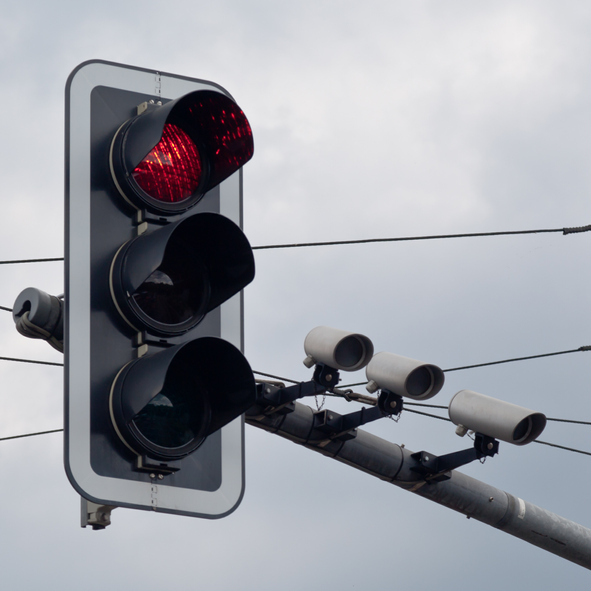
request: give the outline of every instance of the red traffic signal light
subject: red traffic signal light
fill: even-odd
[[[160,213],[182,212],[195,205],[205,193],[223,181],[251,159],[254,150],[252,131],[244,114],[235,102],[219,92],[204,90],[193,92],[163,105],[147,103],[141,106],[140,113],[123,124],[115,134],[109,156],[111,170],[118,190],[134,207]]]
[[[243,421],[237,418],[256,401],[256,386],[250,366],[242,353],[242,300],[240,292],[254,278],[254,261],[250,244],[241,229],[241,168],[253,155],[252,130],[243,112],[227,93],[212,83],[104,62],[85,62],[72,73],[66,88],[66,159],[65,464],[70,481],[83,497],[101,505],[113,505],[216,518],[231,512],[241,500],[244,486]]]

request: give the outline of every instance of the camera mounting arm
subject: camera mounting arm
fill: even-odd
[[[499,443],[496,439],[480,433],[475,433],[474,446],[472,448],[439,456],[423,451],[414,453],[410,456],[417,462],[416,466],[409,468],[413,471],[421,474],[428,480],[433,481],[448,480],[450,477],[447,473],[461,466],[468,464],[475,460],[493,456],[498,453]]]

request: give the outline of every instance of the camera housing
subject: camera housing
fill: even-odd
[[[546,415],[469,390],[461,390],[451,400],[449,406],[449,418],[454,424],[479,433],[516,445],[525,445],[535,440],[544,430],[546,423]]]
[[[444,373],[438,366],[387,352],[380,352],[373,357],[366,368],[366,374],[368,381],[366,388],[369,392],[374,392],[379,389],[384,389],[398,395],[416,400],[426,400],[436,395],[444,385]]]
[[[321,363],[338,370],[355,371],[364,368],[372,358],[374,349],[372,341],[364,335],[324,326],[320,326],[311,330],[305,338],[304,349],[307,356],[303,363],[308,367]]]

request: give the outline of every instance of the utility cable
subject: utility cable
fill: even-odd
[[[501,364],[513,362],[547,357],[580,352],[589,351],[591,350],[591,346],[582,346],[576,349],[562,351],[516,358],[507,359],[491,362],[477,364],[445,369],[441,371],[448,372],[457,371]]]
[[[5,264],[13,264],[30,263],[49,262],[64,261],[64,257],[58,257],[54,258],[44,258],[32,259],[10,260],[0,261],[0,265]]]
[[[364,385],[365,382],[358,384],[353,384],[345,386],[341,386],[335,389],[336,396],[344,398],[349,401],[359,401],[357,397],[362,398],[362,403],[377,405],[377,399],[365,395],[357,394],[347,391],[347,388],[357,385]],[[412,402],[405,399],[404,406],[407,411],[422,415],[445,420],[449,420],[447,418],[425,413],[425,412],[409,409],[408,406],[446,410],[450,407],[446,405],[440,405],[418,402]],[[546,421],[560,422],[564,423],[591,426],[591,421],[586,421],[546,417]],[[253,371],[254,374],[261,375],[285,382],[296,384],[300,382],[283,377],[256,371]]]
[[[533,441],[540,444],[575,453],[591,456],[591,452],[584,451],[579,449],[568,447],[552,443],[538,440]],[[451,422],[449,418],[435,415],[411,409],[405,408],[406,411],[409,412],[429,417],[446,421]],[[552,419],[548,418],[547,420],[559,421],[568,422],[578,422],[559,419]],[[591,425],[591,423],[583,422],[579,423],[584,424]]]
[[[425,412],[408,408],[409,405],[430,408],[442,409],[444,410],[449,407],[442,405],[436,405],[421,403],[413,403],[405,400],[405,410],[408,412],[432,418],[451,422],[449,418],[440,416]],[[63,366],[62,363],[49,362],[5,357],[0,357],[0,360],[4,360],[56,366]],[[536,443],[538,443],[564,450],[591,456],[591,452],[588,452],[547,442],[536,440]],[[0,438],[0,441],[59,432],[64,430],[62,429],[53,430]],[[275,375],[257,371],[253,371],[253,373],[285,382],[296,384],[300,382]],[[591,426],[591,422],[565,419],[551,418],[547,418],[548,421],[562,422],[564,423],[586,425]],[[348,400],[356,400],[350,395],[355,393],[336,394]],[[368,404],[368,397],[363,395],[363,402]],[[343,387],[338,389],[343,392]],[[572,350],[578,351],[583,349]]]
[[[443,405],[437,405],[425,403],[411,402],[405,399],[404,404],[404,411],[444,421],[451,422],[449,418],[409,408],[409,406],[447,410],[449,406]],[[377,405],[377,399],[355,393],[345,389],[351,386],[343,386],[339,388],[335,388],[335,392],[331,394],[344,398],[348,401],[355,401],[366,404]],[[536,440],[536,442],[568,451],[591,456],[591,452],[587,452],[580,450],[546,442]],[[591,426],[591,421],[584,421],[554,418],[547,417],[547,421],[550,421]],[[275,375],[254,371],[253,373],[273,378],[283,382],[298,383],[298,382]],[[589,350],[586,348],[580,348],[572,351]]]
[[[300,382],[293,380],[274,375],[257,371],[253,371],[253,373],[259,375],[281,381],[281,382],[285,382],[295,384],[301,383]]]
[[[547,421],[561,422],[565,423],[576,424],[591,426],[591,422],[590,421],[586,421],[572,420],[567,419],[549,418],[547,416]]]
[[[556,233],[560,232],[564,235],[591,231],[591,225],[577,227],[565,228],[510,231],[485,232],[436,235],[429,235],[405,237],[379,238],[354,240],[298,243],[266,245],[252,247],[253,250],[259,250],[323,246],[346,245],[371,243],[427,240],[456,238],[483,237],[548,233]]]
[[[252,247],[253,250],[266,250],[271,249],[322,246],[346,245],[372,243],[406,241],[459,238],[484,237],[549,233],[561,233],[565,235],[576,233],[581,233],[591,231],[591,224],[586,226],[545,229],[485,232],[432,235],[411,236],[405,237],[375,238],[351,240],[298,243],[266,245],[261,245]],[[64,257],[25,259],[0,261],[0,264],[10,264],[52,262],[64,261]]]
[[[0,438],[0,441],[4,441],[35,436],[63,432],[63,428],[50,430],[40,432],[28,433]],[[588,452],[574,448],[559,445],[534,439],[534,442],[544,445],[567,451],[591,456],[591,452]],[[413,410],[406,408],[407,412],[412,412],[416,414],[451,422],[448,418]]]
[[[591,346],[582,346],[576,349],[555,352],[522,357],[506,359],[497,361],[476,364],[444,369],[442,370],[444,373],[463,370],[483,367],[521,361],[568,354],[578,352],[582,352],[591,351]],[[368,382],[360,382],[358,383],[354,383],[341,386],[341,388],[347,388],[364,385]]]
[[[434,408],[438,409],[447,410],[449,406],[445,405],[437,405],[424,403],[412,402],[405,400],[405,406],[411,405],[412,406],[416,406],[430,408]]]
[[[63,432],[64,430],[62,427],[61,429],[57,429],[51,430],[32,433],[23,434],[19,435],[4,437],[0,438],[0,441],[4,441],[14,439],[29,437],[48,434],[60,432]]]
[[[1,360],[26,363],[46,365],[57,366],[63,367],[64,365],[63,363],[35,360],[17,358],[5,357],[0,356],[0,360]]]
[[[429,417],[429,418],[433,418],[450,422],[452,421],[449,418],[436,415],[419,411],[417,410],[410,409],[405,406],[404,411]],[[406,406],[406,402],[405,400],[405,404]]]
[[[538,440],[534,440],[534,442],[540,444],[572,452],[591,456],[591,452],[588,452],[580,450],[573,448],[563,446],[556,444],[551,443]]]
[[[562,351],[508,359],[496,361],[463,366],[453,368],[443,369],[442,372],[450,372],[496,365],[507,363],[534,359],[573,353],[591,351],[591,346],[582,346],[576,349]],[[64,364],[23,359],[19,359],[7,357],[0,357],[1,360],[46,364],[60,366]],[[253,373],[259,375],[295,384],[300,382],[286,378],[253,370]],[[348,388],[365,385],[368,382],[359,382],[340,386],[338,388],[342,390]],[[0,306],[0,309],[11,311],[7,308]]]
[[[57,429],[38,432],[28,433],[0,438],[0,441],[10,440],[54,433],[63,432],[63,428]],[[591,452],[588,452],[581,450],[547,442],[535,440],[536,443],[575,453],[591,456]],[[449,418],[431,414],[416,410],[406,408],[405,411],[412,413],[449,422],[452,422]],[[577,421],[573,421],[562,419],[553,419],[549,418],[549,420],[572,423],[591,425],[589,422]],[[405,404],[413,404],[416,406],[421,406],[437,408],[447,408],[447,407],[417,403],[407,403]],[[276,377],[269,374],[264,374],[261,372],[253,372],[262,375],[266,375],[270,377]],[[285,380],[282,378],[278,378],[282,380],[296,383],[298,383],[292,380]]]
[[[568,447],[552,443],[538,440],[533,441],[540,444],[575,453],[591,456],[591,452],[584,451],[579,449]],[[406,408],[404,409],[409,412],[429,417],[446,421],[451,422],[449,418],[436,415]],[[554,421],[580,424],[591,425],[591,422],[575,421],[560,419],[547,418],[548,421]]]

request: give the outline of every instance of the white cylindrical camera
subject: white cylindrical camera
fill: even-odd
[[[372,357],[374,348],[370,339],[363,335],[323,326],[312,329],[305,338],[304,347],[307,357],[303,362],[308,368],[318,363],[322,363],[337,370],[354,371],[365,367]]]
[[[537,412],[475,392],[468,390],[462,390],[453,397],[449,405],[449,417],[454,424],[462,426],[467,429],[516,445],[525,445],[535,440],[544,430],[546,423],[546,418],[544,414]]]
[[[444,375],[442,370],[437,366],[387,352],[381,352],[374,356],[366,368],[366,375],[369,382],[366,387],[368,391],[373,392],[379,389],[386,389],[400,396],[411,398],[417,400],[426,400],[436,395],[444,385]]]

